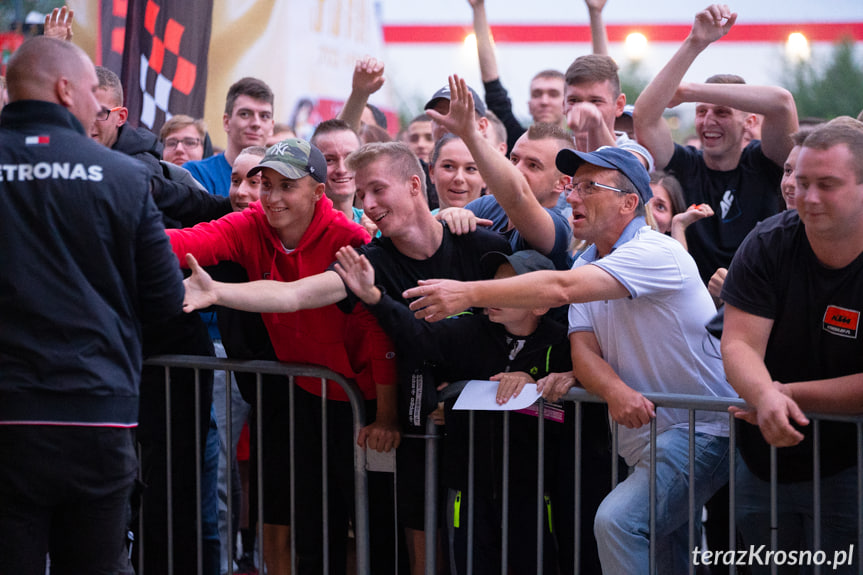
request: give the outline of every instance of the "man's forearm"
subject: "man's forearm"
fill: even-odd
[[[827,413],[841,413],[858,414],[863,413],[863,372],[851,375],[828,379],[796,382],[786,384],[791,391],[792,397],[804,411]]]
[[[339,302],[347,296],[343,282],[334,271],[328,271],[292,282],[283,282],[271,280],[261,280],[245,283],[225,283],[215,282],[216,304],[239,310],[261,313],[289,313],[306,309],[314,309]]]
[[[762,396],[773,387],[773,380],[764,362],[763,355],[748,344],[740,340],[730,341],[724,338],[722,349],[723,362],[727,380],[741,397],[751,405],[756,406]]]

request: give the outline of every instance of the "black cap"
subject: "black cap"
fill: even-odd
[[[481,270],[484,278],[493,278],[500,266],[505,263],[509,263],[514,268],[516,275],[543,270],[555,270],[553,262],[545,256],[534,250],[522,250],[510,255],[500,252],[489,252],[483,255],[481,259]]]
[[[433,109],[439,100],[445,100],[449,101],[451,98],[451,93],[449,85],[446,85],[435,92],[431,99],[425,104],[424,110]],[[480,116],[485,117],[487,112],[485,104],[474,89],[469,86],[467,87],[473,97],[475,110]]]

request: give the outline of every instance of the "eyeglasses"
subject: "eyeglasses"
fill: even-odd
[[[181,142],[185,148],[193,148],[198,146],[201,142],[201,138],[189,137],[186,138],[179,139],[177,138],[169,138],[165,140],[164,144],[166,149],[173,149],[177,147]]]
[[[564,187],[567,194],[573,191],[582,199],[593,194],[597,193],[600,189],[613,191],[624,194],[631,193],[621,189],[593,181],[581,181],[579,182],[571,182]]]
[[[119,106],[110,109],[106,108],[102,108],[95,118],[100,121],[106,121],[109,117],[111,113],[121,110],[124,107]]]

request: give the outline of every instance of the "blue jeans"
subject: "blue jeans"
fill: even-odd
[[[603,573],[636,575],[649,573],[649,452],[649,444],[644,449],[628,477],[603,500],[596,514],[594,529]],[[689,450],[688,429],[673,428],[658,434],[656,454],[656,542],[657,572],[662,574],[687,573],[691,551],[688,547],[688,528]],[[701,508],[710,497],[728,481],[728,439],[701,433],[695,433],[695,517],[700,518]]]
[[[845,553],[854,545],[854,556],[851,564],[824,566],[821,572],[856,573],[861,560],[860,551],[857,547],[857,510],[861,503],[857,501],[856,486],[857,476],[856,467],[852,466],[838,474],[821,479],[821,529],[820,544],[815,548],[813,530],[814,526],[813,507],[814,490],[812,481],[781,483],[777,485],[777,551],[825,551],[827,559],[833,560],[836,552]],[[747,550],[751,544],[757,548],[762,545],[771,550],[770,501],[770,483],[755,477],[738,454],[736,478],[736,512],[737,524]],[[777,573],[810,573],[814,571],[812,565],[778,567]],[[753,575],[770,573],[770,565],[760,566],[756,564],[750,568]]]

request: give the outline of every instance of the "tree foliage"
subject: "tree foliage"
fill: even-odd
[[[799,118],[813,117],[828,120],[840,115],[857,116],[863,108],[863,65],[856,60],[854,51],[855,45],[851,39],[845,39],[835,45],[829,60],[821,65],[810,61],[786,62],[785,86],[795,97]]]

